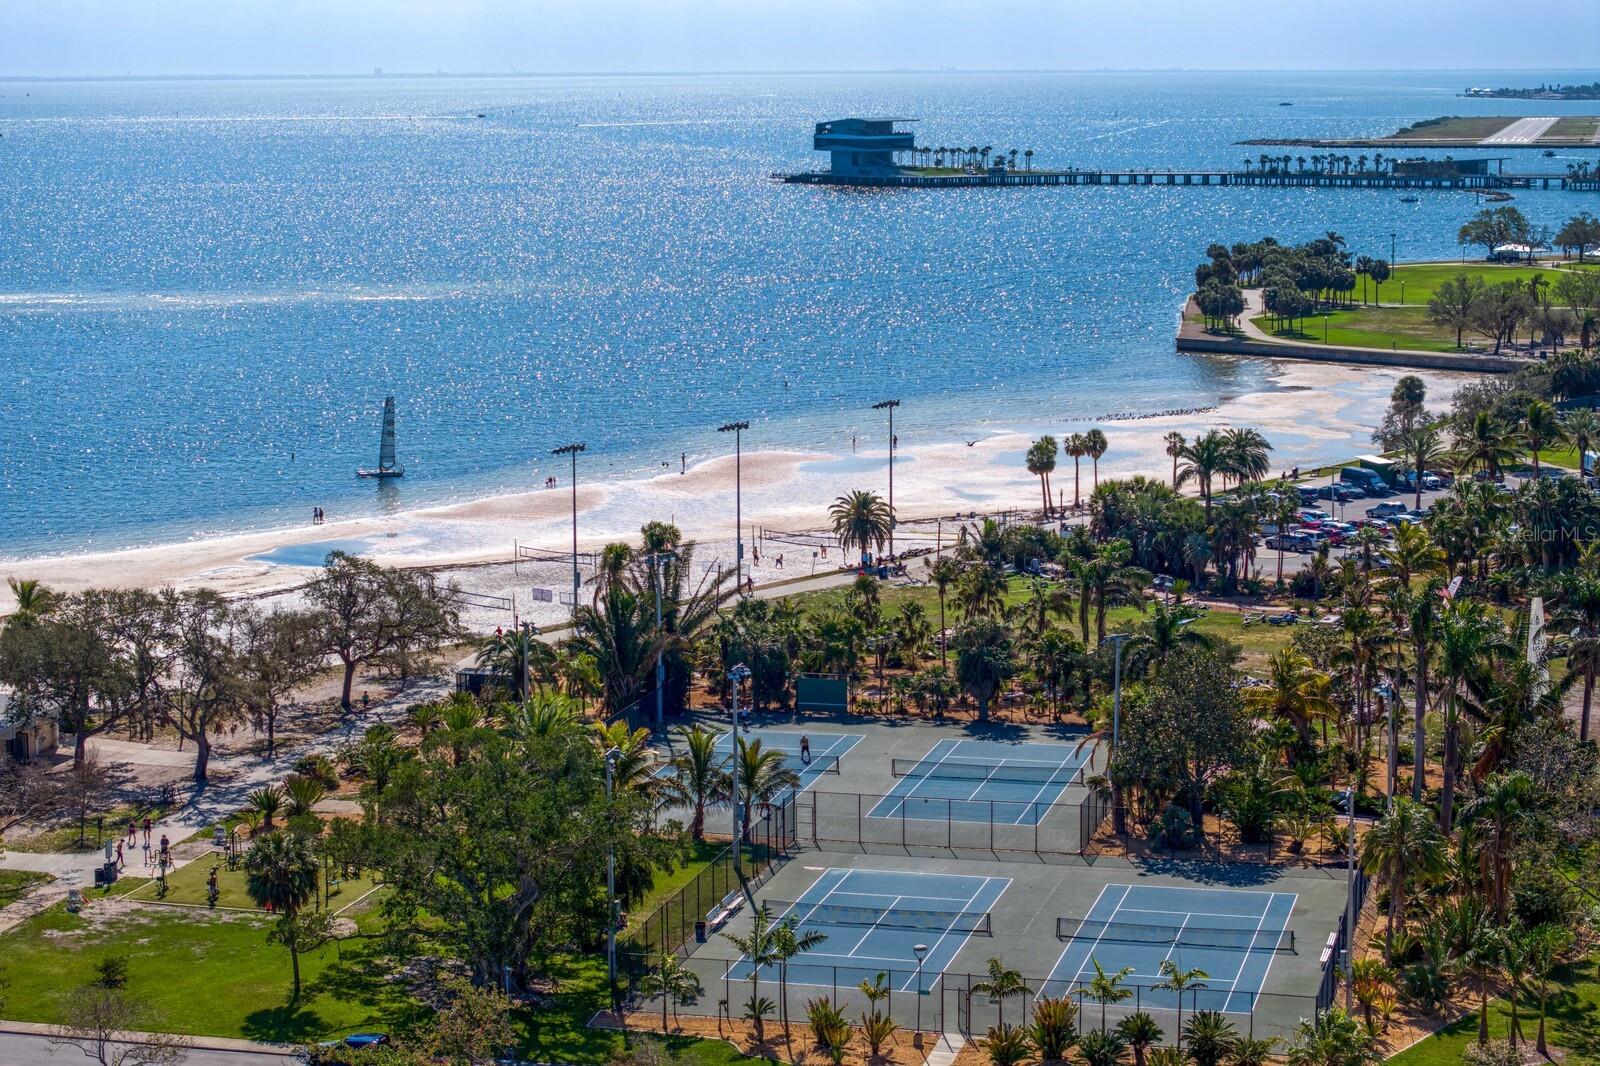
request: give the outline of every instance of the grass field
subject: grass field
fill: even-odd
[[[1600,128],[1600,118],[1593,116],[1565,116],[1560,118],[1546,133],[1542,141],[1547,141],[1571,138],[1592,143],[1597,129]]]
[[[1292,631],[1288,628],[1263,625],[1243,626],[1241,615],[1233,612],[1209,611],[1192,624],[1195,629],[1240,645],[1244,654],[1242,665],[1248,670],[1261,670],[1270,655],[1287,644]],[[931,624],[938,628],[938,594],[931,585],[914,587],[884,586],[880,587],[880,604],[885,616],[893,615],[906,603],[921,604]],[[847,588],[837,588],[796,595],[795,599],[803,613],[809,614],[830,605],[843,605]],[[1143,615],[1134,607],[1116,607],[1107,612],[1107,632],[1136,627]],[[1028,593],[1028,580],[1012,577],[1004,600],[1008,606],[1026,600]],[[1264,551],[1257,555],[1257,565],[1268,581],[1276,575],[1276,552]],[[953,628],[961,623],[960,612],[950,605],[947,595],[946,625]],[[1070,619],[1059,619],[1058,624],[1065,625],[1077,632],[1076,614]]]
[[[1524,283],[1538,274],[1550,279],[1556,271],[1530,267],[1471,262],[1406,265],[1397,268],[1378,291],[1385,303],[1381,306],[1362,305],[1297,321],[1294,331],[1274,327],[1271,316],[1258,316],[1252,321],[1270,336],[1329,345],[1433,351],[1456,351],[1454,330],[1432,324],[1427,319],[1427,306],[1440,284],[1461,274],[1479,278],[1490,285],[1513,281]],[[1462,343],[1483,345],[1485,339],[1467,330]]]
[[[207,904],[207,883],[210,872],[214,866],[218,868],[219,908],[254,911],[258,909],[246,890],[246,874],[243,869],[230,870],[208,859],[200,859],[180,868],[167,876],[167,893],[161,896],[159,883],[151,880],[128,893],[126,898],[142,901],[203,906]],[[328,904],[334,911],[339,911],[377,887],[374,875],[369,872],[361,876],[336,883],[330,889]]]
[[[1387,136],[1383,140],[1425,140],[1458,139],[1465,140],[1480,139],[1494,135],[1515,121],[1517,117],[1469,116],[1465,117],[1450,117],[1441,122],[1405,128]]]
[[[1550,1043],[1569,1052],[1568,1062],[1600,1062],[1600,977],[1596,959],[1591,958],[1566,967],[1555,975],[1559,990],[1549,1003],[1547,1032]],[[1394,1066],[1457,1066],[1462,1060],[1462,1052],[1478,1038],[1478,1014],[1473,1012],[1387,1061]],[[1509,1004],[1504,999],[1491,1001],[1489,1028],[1491,1037],[1504,1038],[1509,1030]],[[1537,1032],[1537,1001],[1519,1000],[1522,1031],[1531,1048]]]
[[[115,841],[125,829],[130,819],[140,823],[148,815],[154,822],[165,815],[167,808],[159,804],[118,807],[87,819],[80,837],[80,827],[77,822],[61,825],[27,837],[7,841],[6,846],[12,850],[33,853],[84,852],[98,850],[103,840]]]
[[[50,875],[31,871],[7,870],[0,870],[0,907],[8,904],[20,898],[35,887],[53,880]]]

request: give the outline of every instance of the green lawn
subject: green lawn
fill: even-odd
[[[1595,957],[1568,967],[1557,975],[1561,992],[1550,1001],[1548,1035],[1551,1046],[1566,1049],[1573,1056],[1569,1061],[1600,1062],[1600,974]],[[1477,1039],[1478,1017],[1475,1011],[1389,1060],[1393,1066],[1458,1066],[1464,1049]],[[1505,1037],[1509,1027],[1509,1005],[1504,999],[1491,1002],[1490,1033],[1492,1037]],[[1519,1002],[1522,1030],[1531,1047],[1537,1031],[1537,1003]]]
[[[128,994],[149,1004],[161,1028],[180,1033],[291,1042],[317,1040],[365,1028],[402,1029],[425,1013],[400,984],[380,979],[385,969],[374,964],[375,941],[353,937],[302,957],[305,992],[299,1004],[289,1004],[290,970],[287,952],[265,942],[269,919],[252,915],[145,906],[123,912],[128,904],[98,898],[77,916],[56,905],[0,937],[0,974],[10,979],[6,1015],[14,1020],[59,1023],[65,1005],[77,989],[93,980],[96,963],[111,955],[127,956],[129,968]],[[370,911],[357,919],[363,932],[374,932],[378,921]]]
[[[657,870],[650,890],[641,901],[629,908],[626,925],[621,935],[631,931],[656,911],[665,900],[674,895],[710,865],[710,860],[727,849],[728,844],[712,842],[692,843],[689,858],[670,871]]]
[[[1426,139],[1431,140],[1454,139],[1480,139],[1491,136],[1515,121],[1515,117],[1477,116],[1453,116],[1440,121],[1405,128],[1383,139],[1390,140]]]
[[[258,909],[246,890],[246,875],[243,869],[229,870],[208,858],[189,863],[168,875],[166,895],[160,895],[159,882],[151,881],[128,893],[126,898],[139,900],[204,906],[207,902],[207,881],[213,866],[218,868],[219,907],[253,911]],[[328,903],[337,912],[376,888],[375,874],[368,872],[359,877],[342,881],[332,886]]]
[[[1245,628],[1238,612],[1209,611],[1193,624],[1197,630],[1240,644],[1244,652],[1244,668],[1254,671],[1263,666],[1268,656],[1288,643],[1292,630],[1288,627],[1255,625]],[[931,624],[938,628],[938,594],[931,585],[904,587],[885,585],[880,588],[880,604],[885,616],[896,614],[905,603],[921,603]],[[848,589],[842,587],[796,595],[794,599],[803,613],[809,614],[830,605],[843,605]],[[1107,632],[1136,628],[1143,615],[1134,607],[1116,607],[1107,612]],[[1008,606],[1027,598],[1028,580],[1013,576],[1005,598]],[[1258,554],[1256,565],[1269,582],[1276,574],[1276,553],[1264,550]],[[960,612],[947,601],[946,625],[953,628],[961,622]],[[1058,619],[1057,623],[1078,632],[1076,613],[1069,619]],[[913,568],[912,573],[920,578],[922,574]]]
[[[1550,281],[1553,270],[1478,262],[1403,265],[1395,269],[1390,278],[1374,293],[1370,281],[1366,282],[1368,297],[1382,296],[1383,306],[1363,305],[1297,321],[1295,330],[1276,329],[1270,316],[1254,317],[1253,322],[1266,333],[1295,340],[1332,345],[1430,351],[1457,351],[1454,330],[1432,324],[1427,319],[1427,305],[1440,284],[1463,273],[1493,285],[1512,280],[1523,282],[1538,274]],[[1485,339],[1467,330],[1462,339],[1464,344],[1485,346]],[[1362,291],[1359,278],[1355,297],[1360,299]]]

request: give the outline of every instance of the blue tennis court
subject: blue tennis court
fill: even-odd
[[[1161,981],[1160,962],[1169,958],[1182,970],[1198,968],[1208,973],[1203,989],[1185,994],[1184,1008],[1248,1013],[1264,986],[1276,952],[1294,950],[1293,934],[1286,930],[1297,896],[1293,893],[1148,885],[1111,884],[1104,887],[1087,917],[1058,919],[1058,937],[1069,941],[1051,973],[1047,986],[1054,995],[1069,992],[1094,978],[1093,959],[1108,973],[1132,966],[1126,985],[1139,987],[1140,1007],[1172,1009],[1178,1006],[1176,992],[1151,987]]]
[[[948,967],[969,936],[984,935],[991,930],[990,911],[1010,884],[1010,878],[911,872],[835,868],[824,871],[796,901],[764,900],[775,920],[795,916],[801,933],[816,930],[828,939],[788,965],[788,982],[822,986],[851,986],[885,972],[894,991],[910,991],[917,987],[918,966],[914,948],[920,944],[928,948],[921,970],[922,990],[931,988],[942,970]],[[729,969],[728,977],[741,981],[750,977],[751,963],[743,958]]]
[[[1035,825],[1069,786],[1080,782],[1083,769],[1092,757],[1093,746],[1042,742],[1014,743],[966,739],[940,741],[919,760],[893,760],[892,771],[898,779],[889,793],[869,812],[868,817],[985,822],[1016,825]]]
[[[764,749],[783,752],[785,767],[800,775],[802,789],[811,787],[821,774],[839,774],[843,756],[861,741],[861,735],[823,732],[804,732],[751,728],[741,732],[747,744],[759,739]],[[730,760],[735,750],[731,733],[724,732],[716,740],[716,751]],[[803,755],[803,741],[809,745],[809,756]]]

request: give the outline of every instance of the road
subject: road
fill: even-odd
[[[0,1033],[0,1061],[9,1066],[69,1066],[73,1063],[95,1061],[72,1046],[53,1046],[49,1037],[10,1033]],[[184,1059],[185,1066],[284,1066],[298,1062],[298,1058],[279,1055],[238,1051],[191,1049]]]

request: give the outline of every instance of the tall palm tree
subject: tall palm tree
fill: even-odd
[[[1412,883],[1441,870],[1445,863],[1445,837],[1427,810],[1420,804],[1405,797],[1397,797],[1389,811],[1377,821],[1362,839],[1360,861],[1364,871],[1380,877],[1387,886],[1390,896],[1385,937],[1385,954],[1392,959],[1395,933],[1404,929],[1407,892]]]
[[[1008,999],[1022,997],[1029,992],[1020,972],[1006,966],[999,957],[990,957],[987,962],[987,974],[986,978],[971,985],[972,994],[986,995],[997,1001],[999,1008],[999,1026],[1004,1027],[1004,1014],[1005,1004]]]
[[[664,653],[672,642],[656,625],[653,593],[647,593],[630,580],[618,579],[605,582],[592,603],[579,605],[574,612],[574,636],[569,642],[570,650],[591,656],[601,679],[606,707],[610,712],[622,711],[638,700],[652,682],[658,653]]]
[[[1169,958],[1161,960],[1158,969],[1162,979],[1152,987],[1157,989],[1174,991],[1177,999],[1177,1021],[1179,1032],[1178,1048],[1182,1048],[1183,1012],[1183,997],[1186,992],[1192,990],[1197,991],[1208,987],[1209,972],[1199,968],[1182,969]]]
[[[1085,995],[1102,1006],[1102,1033],[1106,1028],[1108,1004],[1123,1002],[1133,997],[1133,990],[1124,986],[1123,982],[1135,972],[1133,966],[1125,966],[1113,973],[1106,973],[1098,959],[1091,957],[1090,962],[1096,974],[1085,987]]]
[[[775,749],[766,749],[759,738],[747,740],[740,736],[737,740],[737,756],[734,769],[742,802],[753,804],[771,804],[783,793],[797,787],[800,782],[799,774],[787,767],[784,753]]]
[[[1600,672],[1600,558],[1585,552],[1576,568],[1558,578],[1557,601],[1553,615],[1554,624],[1572,632],[1568,648],[1568,669],[1581,672],[1583,684],[1580,717],[1580,740],[1587,741],[1590,735],[1590,721],[1597,676]]]
[[[1052,511],[1049,483],[1049,475],[1055,469],[1059,447],[1054,437],[1047,434],[1031,444],[1026,454],[1026,468],[1040,480],[1044,513],[1047,517]]]
[[[1087,454],[1088,447],[1085,435],[1077,433],[1073,433],[1065,438],[1062,450],[1074,460],[1074,508],[1081,505],[1081,458]]]
[[[1505,921],[1509,903],[1510,853],[1523,819],[1536,805],[1534,781],[1525,773],[1519,771],[1493,775],[1479,785],[1477,793],[1461,810],[1462,826],[1478,829],[1488,848],[1484,858],[1490,874],[1490,905],[1496,920]]]
[[[788,993],[789,964],[796,956],[820,946],[828,938],[826,933],[814,929],[799,933],[796,915],[789,915],[772,930],[774,957],[778,967],[780,1016],[787,1037],[789,1030]]]
[[[1414,507],[1421,509],[1422,476],[1439,465],[1447,454],[1441,432],[1436,424],[1420,423],[1403,433],[1397,444],[1398,449],[1412,466],[1415,486]]]
[[[1540,463],[1540,451],[1547,445],[1558,443],[1564,439],[1564,424],[1551,404],[1542,400],[1532,400],[1523,413],[1520,430],[1521,437],[1528,447],[1535,477],[1539,477]]]
[[[1004,599],[1008,586],[1004,574],[993,566],[983,563],[972,563],[964,568],[957,589],[956,600],[965,618],[993,618],[999,616],[1004,606]]]
[[[948,557],[941,557],[936,561],[930,560],[926,561],[930,579],[936,588],[939,601],[940,654],[941,666],[948,668],[947,651],[946,595],[949,589],[959,579],[961,572],[960,566],[955,560]]]
[[[1580,469],[1584,468],[1584,458],[1586,454],[1600,446],[1600,412],[1587,408],[1577,408],[1562,415],[1562,428],[1565,439],[1571,442],[1578,456]]]
[[[309,841],[294,833],[274,833],[254,843],[245,858],[246,890],[256,904],[281,916],[280,921],[294,922],[303,908],[317,898],[319,864]],[[298,1000],[301,990],[298,937],[288,936],[281,939],[290,950],[293,976],[292,1000]]]
[[[1226,474],[1230,468],[1230,451],[1226,436],[1215,430],[1211,430],[1184,446],[1180,453],[1181,462],[1178,473],[1178,484],[1182,485],[1192,481],[1196,483],[1205,504],[1205,517],[1208,524],[1211,518],[1213,481],[1217,476]]]
[[[1241,484],[1248,480],[1261,480],[1270,469],[1269,454],[1271,446],[1259,432],[1251,428],[1235,428],[1226,431],[1224,436],[1226,455],[1225,472],[1233,477]]]
[[[1439,622],[1439,667],[1444,683],[1445,729],[1443,778],[1439,815],[1441,828],[1448,833],[1453,827],[1455,789],[1460,767],[1459,753],[1462,705],[1469,680],[1482,671],[1491,656],[1509,649],[1503,626],[1483,602],[1456,600],[1444,613]]]
[[[1546,1035],[1547,1002],[1551,992],[1550,975],[1574,942],[1573,933],[1561,924],[1543,923],[1527,931],[1528,976],[1531,987],[1539,1002],[1539,1020],[1536,1048],[1541,1056],[1549,1057]]]
[[[1178,461],[1182,454],[1187,442],[1185,437],[1181,432],[1170,431],[1163,438],[1165,453],[1172,461],[1171,487],[1175,492],[1178,488]]]
[[[757,1044],[764,1043],[764,1014],[772,1008],[769,1003],[761,1010],[760,982],[763,971],[780,963],[782,954],[788,943],[779,932],[780,925],[773,922],[769,909],[764,903],[753,910],[751,930],[743,934],[725,932],[720,934],[738,949],[750,966],[751,993],[747,1013],[753,1025]]]
[[[859,548],[864,560],[867,549],[880,550],[889,538],[893,520],[889,507],[881,497],[869,491],[855,490],[838,498],[829,510],[831,528],[839,540],[842,550],[847,551],[854,547]]]
[[[1108,451],[1109,443],[1103,431],[1098,428],[1092,428],[1084,434],[1085,453],[1091,458],[1093,466],[1093,487],[1098,489],[1098,460]]]
[[[724,765],[728,758],[717,751],[717,742],[723,733],[697,725],[679,726],[673,731],[683,743],[683,750],[671,760],[672,774],[665,779],[665,789],[670,799],[692,808],[691,835],[696,842],[703,841],[706,806],[723,801],[728,795],[730,780]]]

